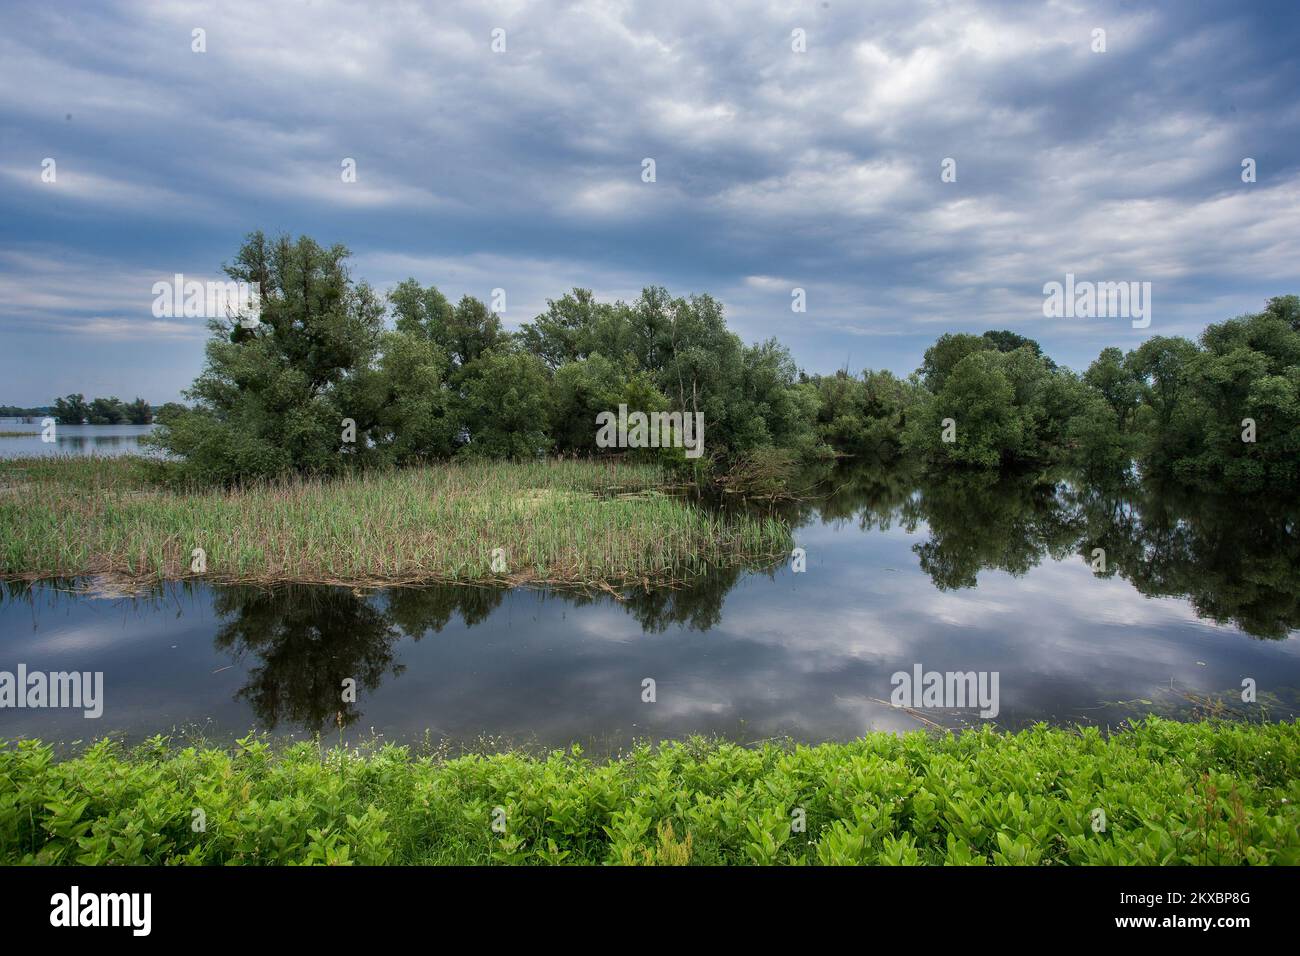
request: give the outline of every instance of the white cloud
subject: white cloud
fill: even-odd
[[[380,18],[367,8],[324,0],[292,8],[241,0],[217,8],[176,0],[89,8],[49,7],[0,36],[0,115],[8,134],[0,180],[11,188],[19,223],[75,217],[97,228],[168,220],[209,244],[208,270],[234,251],[231,237],[258,226],[347,242],[364,262],[396,248],[435,261],[446,276],[464,259],[467,284],[512,267],[524,270],[487,286],[526,286],[520,307],[530,310],[577,282],[632,293],[647,283],[719,295],[748,339],[789,328],[788,290],[765,289],[752,277],[776,277],[809,290],[809,311],[797,327],[831,352],[857,338],[883,339],[950,329],[1033,325],[1047,342],[1078,350],[1132,335],[1102,322],[1042,324],[1039,289],[1065,272],[1155,282],[1157,312],[1150,333],[1195,333],[1205,322],[1256,307],[1294,282],[1300,181],[1287,133],[1300,125],[1300,106],[1279,92],[1279,71],[1249,53],[1267,37],[1248,11],[1208,24],[1162,12],[1056,3],[1012,10],[991,4],[792,7],[774,2],[544,5],[451,3]],[[120,274],[154,267],[160,226],[112,250]],[[27,305],[49,309],[71,294],[36,281]],[[39,160],[49,154],[59,161],[59,184],[41,184]],[[1243,155],[1260,159],[1260,182],[1239,183]],[[190,29],[207,29],[208,53],[190,52]],[[1088,49],[1092,27],[1107,29],[1108,53]],[[940,160],[957,159],[957,183],[940,183]],[[340,182],[342,158],[357,159],[358,182]],[[642,157],[657,160],[657,183],[640,182]],[[791,51],[790,30],[807,29],[808,52]],[[491,29],[507,30],[507,53],[491,52]],[[75,257],[85,229],[60,242]],[[119,305],[79,311],[114,319]]]

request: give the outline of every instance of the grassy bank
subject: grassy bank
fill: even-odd
[[[1182,724],[1152,718],[1110,736],[1040,727],[1014,735],[983,731],[951,737],[871,735],[850,744],[751,748],[699,741],[637,749],[618,760],[596,764],[573,752],[535,758],[515,753],[447,759],[419,757],[392,745],[366,753],[297,744],[278,752],[251,738],[229,749],[173,749],[159,738],[131,752],[102,741],[73,759],[57,763],[48,747],[29,740],[0,751],[0,863],[191,863],[678,864],[1294,864],[1300,861],[1300,728],[1296,725]],[[791,832],[801,810],[806,830]]]
[[[569,461],[443,464],[324,480],[298,479],[231,490],[176,491],[148,482],[145,464],[136,458],[86,458],[0,460],[0,576],[28,578],[96,574],[135,578],[205,577],[216,581],[262,583],[289,581],[366,585],[450,581],[549,582],[583,584],[659,581],[714,565],[776,556],[790,548],[789,531],[776,520],[717,514],[662,491],[667,478],[658,467]],[[205,551],[206,573],[192,572],[192,551]],[[493,570],[494,550],[500,548],[505,570]]]

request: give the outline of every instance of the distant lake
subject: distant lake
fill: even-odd
[[[0,432],[28,432],[30,437],[0,436],[0,458],[11,458],[56,455],[101,455],[140,454],[148,451],[140,446],[139,439],[153,430],[154,425],[57,425],[55,432],[56,442],[42,442],[40,418],[28,423],[16,418],[0,418]]]
[[[111,733],[137,740],[156,732],[196,730],[225,741],[251,729],[350,740],[375,732],[393,740],[557,746],[580,742],[592,752],[610,752],[634,740],[716,733],[744,743],[782,735],[805,741],[850,739],[872,728],[903,732],[929,724],[890,703],[893,673],[913,670],[998,672],[1000,680],[999,728],[1022,728],[1035,722],[1108,728],[1150,712],[1185,718],[1220,712],[1256,720],[1292,720],[1300,710],[1300,549],[1296,504],[1188,496],[1140,485],[1096,487],[1070,480],[971,478],[930,481],[896,470],[841,469],[805,500],[781,509],[807,556],[806,572],[796,573],[788,560],[768,567],[714,571],[677,588],[637,589],[618,600],[605,593],[450,586],[359,592],[335,586],[231,587],[172,582],[135,598],[94,591],[92,580],[0,585],[0,670],[103,671],[104,717],[91,720],[69,710],[0,710],[0,737],[31,735],[65,742]],[[960,729],[984,723],[974,709],[917,711],[932,724]],[[1257,702],[1241,701],[1244,679],[1257,683]],[[356,680],[356,703],[341,701],[341,685]],[[656,681],[655,702],[641,699],[646,678]]]

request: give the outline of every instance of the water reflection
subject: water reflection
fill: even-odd
[[[1046,560],[1062,561],[1074,554],[1101,577],[1120,576],[1144,596],[1187,598],[1199,616],[1262,638],[1283,638],[1300,627],[1300,503],[1267,498],[1208,495],[1132,478],[1107,484],[1083,482],[1073,475],[997,475],[974,473],[934,477],[899,468],[878,467],[836,471],[828,480],[834,489],[824,498],[809,499],[786,511],[786,517],[797,527],[823,520],[855,521],[864,532],[900,527],[911,533],[926,530],[927,538],[913,547],[921,568],[939,590],[975,588],[982,572],[997,570],[1021,576]]]
[[[131,737],[200,723],[219,736],[259,728],[288,732],[341,732],[353,726],[407,738],[428,730],[459,742],[486,734],[556,746],[577,740],[615,748],[634,738],[718,732],[745,741],[782,733],[809,740],[851,737],[872,726],[906,730],[916,723],[886,705],[890,673],[918,662],[942,669],[997,669],[1004,675],[1001,724],[1111,722],[1151,710],[1186,712],[1189,700],[1238,688],[1243,675],[1259,678],[1269,720],[1293,715],[1300,681],[1300,643],[1284,640],[1300,626],[1300,556],[1294,504],[1190,496],[1136,481],[1098,487],[1060,476],[962,476],[933,481],[899,468],[857,468],[828,474],[827,493],[778,508],[809,553],[809,573],[793,575],[786,565],[715,571],[676,588],[607,593],[462,587],[403,588],[368,594],[337,587],[217,587],[178,581],[132,597],[86,596],[84,582],[11,583],[0,589],[0,666],[106,671],[106,720],[91,730],[65,713],[0,711],[0,735],[82,736],[117,730]],[[640,701],[640,681],[649,675],[659,681],[659,701],[651,707]],[[355,702],[340,693],[348,678],[359,688]],[[939,721],[960,727],[970,715],[953,714]],[[1105,550],[1105,568],[1093,570],[1097,548]]]
[[[236,696],[249,704],[263,726],[273,729],[285,722],[317,732],[331,722],[342,729],[362,716],[353,695],[342,693],[345,680],[355,680],[359,692],[376,690],[387,676],[400,676],[404,667],[394,662],[394,647],[402,634],[383,610],[344,589],[290,586],[271,590],[237,587],[218,590],[213,601],[218,615],[225,621],[215,636],[215,646],[238,659],[252,659],[246,682]],[[422,632],[410,634],[418,640]]]
[[[32,421],[10,419],[0,421],[0,432],[11,433],[0,435],[0,458],[41,457],[56,455],[92,455],[113,456],[127,454],[143,454],[147,451],[140,444],[140,438],[152,432],[154,425],[58,425],[54,433],[55,441],[49,442],[42,441],[40,419]]]
[[[1300,627],[1300,537],[1297,533],[1298,503],[1258,498],[1210,497],[1133,482],[1119,488],[1072,488],[1065,500],[1083,529],[1078,550],[1082,553],[1096,547],[1105,548],[1111,568],[1145,595],[1186,598],[1201,618],[1233,625],[1256,637],[1279,639]]]

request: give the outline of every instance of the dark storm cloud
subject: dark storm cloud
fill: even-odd
[[[383,288],[411,274],[455,296],[507,289],[509,323],[525,320],[574,283],[624,297],[651,283],[717,295],[745,339],[779,335],[809,370],[870,365],[909,370],[940,331],[1007,326],[1037,337],[1066,364],[1083,365],[1105,344],[1133,347],[1145,334],[1187,334],[1296,288],[1300,202],[1298,16],[1291,4],[736,3],[387,5],[242,3],[211,12],[202,3],[9,5],[0,34],[0,322],[5,402],[37,403],[99,379],[107,390],[169,400],[199,369],[203,329],[150,315],[152,281],[177,273],[212,278],[251,228],[307,234],[354,249],[357,273]],[[1153,282],[1154,323],[1142,332],[1120,319],[1044,320],[1041,287],[1069,272],[1095,280]],[[790,289],[807,289],[808,313],[790,313]],[[42,158],[58,161],[58,183],[41,182]],[[1241,182],[1242,158],[1258,161],[1258,183]],[[656,159],[657,183],[640,181],[642,158]],[[957,182],[939,181],[944,157],[957,160]],[[357,183],[340,181],[343,158],[357,160]],[[206,29],[207,53],[191,52],[192,29]],[[1106,30],[1106,53],[1092,52],[1092,30]],[[792,51],[792,30],[806,31],[807,53]],[[490,49],[496,27],[505,29],[506,52]]]

